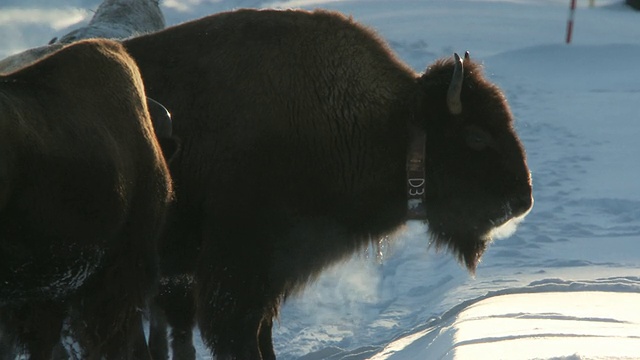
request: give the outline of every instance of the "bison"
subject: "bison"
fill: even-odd
[[[466,57],[438,60],[419,75],[396,57],[385,42],[371,30],[338,13],[325,11],[242,10],[217,14],[122,42],[139,66],[149,95],[164,104],[173,114],[174,134],[181,139],[181,150],[170,166],[177,196],[161,244],[161,272],[165,278],[193,276],[197,322],[206,343],[220,359],[275,359],[271,329],[281,303],[331,264],[350,255],[375,240],[398,229],[407,219],[421,219],[429,225],[425,240],[449,250],[473,272],[491,239],[493,230],[515,218],[524,216],[532,206],[532,184],[522,145],[515,132],[513,118],[502,91],[483,77],[481,66]],[[189,324],[188,312],[181,323]]]
[[[70,43],[81,39],[96,38],[105,38],[122,39],[137,35],[154,32],[163,29],[165,25],[164,17],[159,6],[159,0],[103,0],[90,21],[87,25],[78,29],[72,31],[58,39],[56,38],[52,39],[50,43]]]
[[[172,183],[149,117],[142,80],[134,62],[119,43],[108,40],[89,40],[70,45],[20,70],[0,76],[0,284],[0,328],[4,333],[4,348],[10,349],[16,343],[27,351],[32,359],[49,359],[60,342],[61,325],[65,322],[80,345],[83,359],[115,359],[150,358],[142,336],[142,311],[155,288],[158,273],[157,244],[172,196]]]
[[[44,56],[60,49],[63,45],[84,39],[99,38],[122,39],[163,29],[165,25],[164,17],[159,6],[159,0],[104,0],[98,8],[89,23],[64,35],[60,39],[54,38],[46,45],[26,50],[0,60],[0,73],[14,71],[36,61]]]

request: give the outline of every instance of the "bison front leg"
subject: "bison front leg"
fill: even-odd
[[[195,360],[196,352],[193,343],[193,330],[195,318],[195,307],[193,295],[193,278],[189,276],[167,276],[162,279],[159,293],[152,302],[151,310],[151,327],[149,344],[154,360],[167,359],[167,326],[171,327],[171,347],[174,360]]]
[[[173,360],[194,360],[196,356],[196,352],[193,343],[193,330],[191,326],[189,329],[184,329],[172,328],[171,337],[171,346],[173,353]]]
[[[89,360],[151,360],[151,356],[144,336],[141,309],[137,307],[132,307],[125,304],[122,299],[111,297],[113,304],[108,304],[100,299],[96,299],[92,297],[84,297],[82,306],[78,306],[78,314],[72,318],[72,331],[76,336],[82,349],[82,358]]]
[[[62,326],[65,315],[64,306],[54,302],[44,301],[42,302],[34,302],[14,308],[4,308],[0,309],[0,315],[2,322],[7,330],[5,341],[7,342],[8,352],[16,351],[14,346],[17,341],[18,348],[23,347],[29,354],[29,359],[36,360],[50,360],[52,356],[54,348],[59,344]],[[10,354],[0,354],[3,356]]]
[[[83,359],[130,360],[150,360],[151,356],[144,336],[142,316],[153,289],[157,271],[154,248],[143,244],[152,243],[150,236],[140,232],[127,229],[123,236],[120,251],[106,257],[104,261],[105,266],[87,282],[73,305],[75,310],[71,323],[72,331],[77,337],[83,351]]]
[[[219,251],[215,251],[216,257],[202,257],[196,275],[196,288],[197,320],[205,343],[212,349],[218,360],[275,360],[271,342],[271,319],[274,300],[268,294],[265,273],[254,270],[260,268],[258,258],[247,259],[245,251],[239,260],[237,253],[233,256],[225,256]]]
[[[194,313],[184,314],[180,315],[178,320],[174,321],[165,315],[165,311],[156,304],[153,304],[150,316],[150,327],[149,346],[153,360],[164,360],[168,359],[167,327],[171,324],[171,347],[173,355],[172,359],[177,360],[194,360],[196,356],[196,351],[193,342]],[[189,310],[193,309],[190,306]]]
[[[0,326],[0,360],[15,360],[17,357],[17,351],[15,341],[16,340],[11,337],[5,331],[4,333]],[[0,312],[2,311],[0,308]]]
[[[264,318],[260,327],[259,334],[259,345],[263,360],[276,360],[275,352],[273,347],[272,330],[273,320],[270,316],[269,318]]]
[[[152,358],[155,360],[168,360],[167,324],[166,317],[163,310],[152,300],[150,307],[149,316],[150,329],[149,330],[149,346]]]

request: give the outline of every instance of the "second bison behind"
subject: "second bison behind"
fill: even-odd
[[[275,359],[270,329],[281,302],[328,266],[401,226],[407,219],[407,162],[415,160],[424,165],[424,187],[419,188],[430,230],[424,240],[449,249],[473,271],[491,239],[491,231],[511,219],[526,214],[532,205],[532,188],[523,148],[514,130],[512,116],[502,92],[482,76],[480,66],[470,60],[439,60],[420,75],[401,62],[375,33],[342,15],[329,12],[243,10],[211,16],[123,42],[140,67],[148,94],[168,107],[174,118],[174,134],[182,140],[181,151],[170,165],[177,196],[161,250],[161,265],[164,277],[194,275],[197,318],[204,339],[220,359]]]

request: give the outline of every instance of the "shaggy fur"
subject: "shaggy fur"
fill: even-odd
[[[465,62],[461,115],[450,115],[445,97],[454,71],[451,59],[437,62],[420,76],[395,57],[384,42],[371,31],[338,13],[324,12],[243,10],[219,14],[123,42],[140,67],[149,94],[172,111],[175,133],[182,141],[181,151],[171,165],[177,197],[162,244],[161,265],[163,276],[194,275],[198,324],[204,339],[220,359],[275,359],[270,331],[281,301],[319,274],[325,267],[352,254],[371,240],[394,231],[407,220],[406,168],[410,129],[417,126],[427,133],[427,190],[425,197],[430,235],[425,234],[436,246],[449,248],[473,272],[490,239],[489,231],[513,217],[525,214],[532,205],[531,184],[523,149],[513,129],[512,117],[502,93],[482,77],[479,66],[471,61]]]
[[[92,40],[70,45],[28,67],[0,77],[0,284],[0,329],[27,351],[32,359],[50,359],[53,350],[59,343],[62,323],[66,320],[82,349],[84,359],[120,359],[149,358],[146,345],[140,342],[142,329],[141,312],[153,290],[157,275],[157,241],[172,194],[172,188],[167,167],[155,138],[147,110],[142,81],[137,68],[120,44],[105,40]]]

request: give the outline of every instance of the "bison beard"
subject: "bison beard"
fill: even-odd
[[[394,231],[407,220],[407,153],[415,127],[426,135],[424,167],[425,179],[424,202],[433,243],[450,249],[473,271],[486,247],[491,229],[511,218],[525,214],[531,206],[531,184],[524,151],[514,131],[512,117],[501,91],[482,77],[480,66],[468,59],[440,60],[420,76],[400,61],[374,33],[341,14],[326,12],[244,10],[219,14],[123,42],[140,67],[149,95],[164,104],[173,114],[174,134],[181,139],[181,150],[170,165],[177,196],[161,246],[161,267],[164,277],[194,275],[197,319],[204,340],[220,359],[275,359],[270,331],[281,302],[319,274],[328,265],[345,258],[371,241]]]

